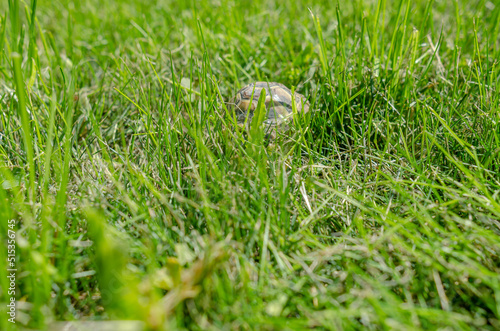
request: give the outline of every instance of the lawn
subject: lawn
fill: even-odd
[[[126,1],[10,0],[0,2],[0,330],[37,329],[57,330],[66,321],[97,321],[83,328],[99,331],[109,321],[122,321],[122,330],[298,330],[302,329],[337,330],[500,329],[500,2],[483,0],[377,0],[328,1],[294,0]],[[242,87],[254,81],[279,82],[306,96],[312,107],[307,114],[296,113],[290,129],[269,140],[257,125],[248,133],[235,127],[227,101]],[[15,324],[9,321],[9,300],[16,300]]]

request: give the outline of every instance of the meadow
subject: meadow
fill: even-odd
[[[122,330],[387,330],[500,330],[500,3],[496,0],[354,0],[347,2],[300,0],[121,1],[9,0],[0,4],[0,330],[60,329],[69,321],[125,321]],[[270,141],[258,127],[248,133],[235,128],[227,102],[239,88],[254,81],[280,82],[308,97],[312,111],[295,115],[291,129]],[[15,255],[15,294],[9,294],[8,257]],[[16,298],[16,323],[8,322],[8,301]],[[9,239],[15,241],[15,254],[8,250]]]

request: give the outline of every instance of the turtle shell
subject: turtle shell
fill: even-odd
[[[292,91],[284,85],[276,82],[257,82],[247,85],[239,90],[233,98],[229,102],[230,107],[234,112],[236,120],[239,125],[250,124],[262,90],[266,90],[265,104],[267,112],[264,123],[268,128],[281,126],[280,124],[287,122],[292,119],[293,115],[292,96]],[[305,97],[301,94],[293,93],[297,112],[308,112],[310,106]]]

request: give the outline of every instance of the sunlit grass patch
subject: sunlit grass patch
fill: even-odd
[[[261,1],[141,2],[8,1],[0,5],[0,229],[6,235],[8,220],[16,220],[16,276],[17,324],[0,319],[0,329],[60,327],[62,321],[132,321],[130,327],[149,329],[367,329],[499,328],[500,172],[499,52],[500,6],[493,1],[354,1],[350,3]],[[309,98],[311,113],[295,118],[291,130],[270,141],[255,125],[247,133],[236,129],[226,103],[239,88],[254,81],[279,81]],[[9,286],[3,263],[0,294],[4,318]],[[2,235],[1,261],[7,260],[7,236]]]

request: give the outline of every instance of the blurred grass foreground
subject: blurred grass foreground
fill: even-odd
[[[300,0],[125,1],[11,0],[0,2],[0,330],[297,330],[304,329],[337,330],[500,329],[500,2],[491,0],[355,0],[347,2]],[[270,142],[255,127],[249,135],[235,129],[226,102],[240,87],[255,81],[278,81],[305,95],[315,110],[296,118],[291,129]]]

